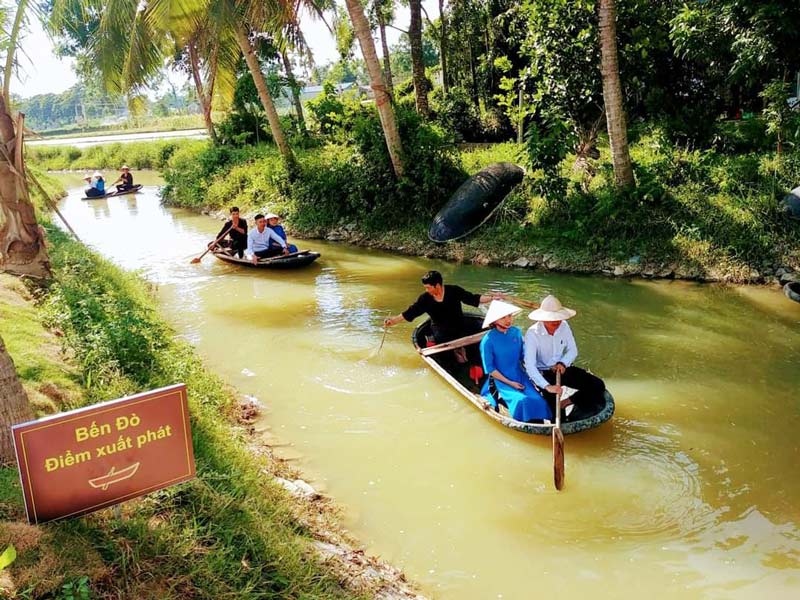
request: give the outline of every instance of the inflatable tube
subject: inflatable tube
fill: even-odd
[[[489,219],[511,190],[523,180],[524,170],[520,167],[511,163],[493,163],[466,180],[456,191],[435,217],[429,229],[428,236],[433,242],[444,242],[456,240],[469,235]]]
[[[781,204],[783,210],[790,218],[800,219],[800,186],[798,186],[789,193],[783,200]]]
[[[784,294],[790,299],[800,303],[800,282],[787,282],[784,287]]]

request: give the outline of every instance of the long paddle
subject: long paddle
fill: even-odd
[[[565,476],[564,457],[564,437],[560,428],[561,420],[561,392],[559,391],[556,398],[556,423],[552,430],[554,483],[557,490],[561,490],[563,488]],[[561,373],[556,371],[556,385],[561,387]]]
[[[233,226],[232,224],[198,257],[192,259],[190,264],[195,264],[200,263],[203,257],[217,245],[219,241],[223,239],[228,233]]]
[[[429,347],[420,349],[419,352],[425,357],[442,352],[470,345],[478,342],[487,334],[489,330],[485,330],[480,332],[454,340]]]
[[[533,309],[537,309],[541,306],[538,304],[512,295],[504,294],[505,299],[518,305],[522,307]],[[497,293],[503,293],[501,292],[494,292]]]

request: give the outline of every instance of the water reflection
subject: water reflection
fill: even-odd
[[[208,365],[243,392],[259,399],[267,409],[261,427],[292,446],[284,450],[344,505],[349,525],[372,550],[402,566],[438,598],[529,598],[533,592],[567,598],[750,598],[759,592],[771,598],[794,598],[800,582],[800,443],[800,404],[794,399],[800,382],[800,305],[788,302],[777,290],[707,286],[678,282],[625,281],[483,268],[383,254],[315,241],[307,243],[324,256],[310,268],[290,273],[264,272],[223,264],[209,256],[199,265],[189,264],[218,230],[218,222],[184,211],[164,211],[153,186],[132,199],[108,199],[103,209],[69,196],[62,208],[80,236],[122,266],[139,270],[158,285],[164,311],[175,328],[201,351]],[[419,276],[431,267],[442,271],[445,278],[476,291],[496,289],[535,300],[552,291],[580,312],[572,323],[581,353],[579,361],[604,377],[617,399],[617,416],[600,429],[566,438],[567,490],[553,491],[549,440],[511,432],[488,421],[423,365],[410,348],[410,325],[391,329],[379,354],[384,316],[402,311],[421,291]]]

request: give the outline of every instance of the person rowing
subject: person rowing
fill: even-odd
[[[499,293],[481,295],[469,292],[458,285],[444,284],[442,274],[434,270],[425,274],[421,280],[425,291],[403,313],[384,319],[384,327],[391,327],[403,321],[411,322],[425,313],[430,317],[434,343],[438,344],[476,333],[477,329],[471,322],[464,319],[462,303],[474,307],[493,300],[505,298],[505,294]],[[464,348],[455,349],[457,362],[466,362],[466,354]]]
[[[128,191],[134,187],[133,181],[133,177],[128,166],[124,164],[121,168],[121,174],[119,178],[111,184],[116,186],[118,192]]]
[[[246,220],[240,217],[240,212],[238,207],[235,206],[230,208],[230,220],[226,221],[218,233],[215,239],[220,241],[216,244],[212,241],[207,245],[210,250],[217,245],[230,248],[231,255],[238,255],[241,260],[248,245],[248,228]],[[225,237],[229,237],[230,241],[226,240]]]
[[[255,217],[256,228],[250,230],[247,236],[247,247],[246,252],[249,259],[257,266],[259,259],[273,257],[283,254],[289,254],[288,246],[285,240],[268,227],[266,225],[266,220],[264,214],[257,214]],[[275,241],[279,248],[270,248],[271,241]]]
[[[556,384],[558,372],[561,376],[561,384],[579,390],[569,399],[561,402],[566,416],[574,420],[586,417],[600,407],[604,401],[605,384],[601,379],[586,371],[573,365],[578,355],[578,349],[571,329],[566,321],[576,315],[576,311],[562,306],[561,302],[553,295],[549,295],[542,300],[540,308],[530,313],[528,318],[537,322],[525,333],[524,344],[524,359],[525,369],[531,380],[554,409],[556,396],[562,391]]]

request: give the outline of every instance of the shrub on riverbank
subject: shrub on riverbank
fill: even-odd
[[[155,301],[139,279],[124,273],[52,227],[48,229],[51,256],[56,278],[39,300],[49,325],[59,332],[76,365],[60,375],[56,366],[62,357],[41,350],[32,332],[38,319],[31,308],[13,311],[21,317],[0,322],[27,389],[38,390],[43,399],[36,409],[41,414],[182,381],[188,385],[198,479],[124,504],[121,522],[104,511],[78,519],[35,528],[20,523],[25,516],[15,468],[0,468],[0,545],[15,543],[19,557],[9,569],[12,593],[19,597],[56,597],[63,584],[90,589],[99,597],[150,598],[352,598],[360,595],[342,587],[334,570],[321,565],[311,548],[307,530],[298,520],[299,509],[265,471],[274,467],[248,450],[245,435],[230,423],[237,401],[218,379],[207,372],[188,344],[176,341],[155,310]],[[0,315],[7,308],[0,293]]]
[[[46,170],[85,170],[104,169],[117,170],[125,163],[133,169],[163,169],[171,155],[179,148],[201,148],[205,142],[193,140],[162,140],[156,141],[116,143],[79,148],[72,146],[28,146],[26,150],[28,160],[39,168]]]

